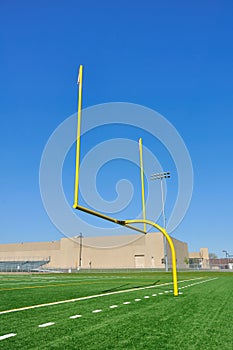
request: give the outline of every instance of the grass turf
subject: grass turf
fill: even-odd
[[[104,294],[127,289],[136,288],[132,292],[108,295],[102,297],[4,314],[0,314],[0,336],[11,333],[16,333],[16,337],[0,340],[0,348],[5,349],[131,349],[213,349],[232,350],[233,346],[232,338],[233,330],[232,322],[233,308],[233,273],[179,273],[179,280],[196,279],[192,281],[181,282],[179,286],[188,288],[179,289],[184,293],[175,298],[170,292],[172,285],[162,285],[171,282],[171,273],[86,274],[36,275],[0,275],[0,311],[63,300],[98,294]],[[55,322],[51,326],[43,328],[37,326],[49,322]],[[153,288],[140,290],[140,287],[147,286],[155,284]],[[77,314],[83,317],[73,319],[69,317]],[[94,314],[94,310],[103,310]],[[116,304],[115,308],[109,307]]]

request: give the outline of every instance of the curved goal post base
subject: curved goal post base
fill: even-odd
[[[124,221],[126,225],[128,225],[136,223],[141,223],[150,225],[154,227],[160,231],[165,237],[169,245],[171,250],[172,260],[172,265],[173,283],[173,292],[174,296],[178,296],[178,290],[177,273],[176,258],[176,254],[173,242],[171,238],[167,232],[166,229],[161,227],[157,224],[152,221],[145,219],[137,219],[135,220],[126,220]]]
[[[147,224],[152,226],[159,230],[164,236],[166,239],[169,245],[171,250],[172,260],[172,264],[173,286],[173,291],[174,296],[178,296],[178,290],[177,273],[176,254],[173,242],[171,238],[167,232],[165,228],[163,228],[154,222],[150,220],[144,219],[124,220],[120,220],[110,217],[107,216],[103,214],[89,209],[82,206],[76,205],[78,206],[73,206],[75,209],[83,211],[87,213],[101,218],[110,221],[114,223],[137,231],[141,233],[148,234],[144,231],[132,225],[138,223],[141,223],[145,225]]]

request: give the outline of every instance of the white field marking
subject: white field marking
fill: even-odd
[[[157,296],[157,294],[152,294],[153,297]]]
[[[173,282],[168,282],[162,284],[136,288],[126,289],[128,290],[122,290],[111,292],[93,295],[82,297],[72,299],[64,300],[53,302],[28,306],[20,308],[13,309],[1,311],[0,315],[15,312],[28,310],[38,308],[56,305],[60,305],[61,304],[74,302],[91,299],[96,298],[103,297],[111,295],[126,293],[142,290],[149,289],[157,288],[163,286],[165,286],[173,284]],[[202,279],[202,277],[197,277],[199,278],[179,281],[179,283],[190,282],[188,281]],[[173,290],[169,291],[173,293]]]
[[[157,293],[160,295],[161,295],[165,294],[162,292]]]
[[[0,340],[2,340],[12,337],[16,336],[18,334],[12,333],[7,334],[2,336],[0,336]]]
[[[151,298],[148,296],[144,296],[145,299]]]
[[[57,284],[65,283],[69,284],[69,282],[75,283],[96,281],[100,281],[104,279],[102,278],[94,277],[92,278],[72,278],[58,279],[52,278],[54,279],[47,279],[27,280],[13,281],[15,280],[8,281],[1,283],[1,287],[10,285],[8,286],[15,285],[13,286],[24,285],[32,285],[43,284],[47,286],[47,284],[49,284],[53,282]]]
[[[137,302],[142,300],[139,298],[134,300]]]
[[[218,277],[216,277],[211,279],[195,282],[197,283],[193,283],[185,286],[182,288],[186,288],[197,285],[211,281],[218,279]]]
[[[31,285],[42,284],[46,285],[53,282],[59,284],[64,282],[65,283],[72,282],[74,283],[96,281],[107,280],[105,279],[111,280],[116,278],[114,277],[101,277],[103,278],[95,277],[88,277],[84,278],[82,277],[64,278],[60,279],[55,277],[43,277],[34,276],[30,277],[38,280],[28,280],[26,279],[18,281],[14,280],[8,281],[7,279],[5,283],[4,280],[1,284],[1,288],[13,285],[16,287],[20,285]],[[121,277],[124,278],[126,277]]]
[[[48,284],[54,282],[54,283],[58,283],[58,281],[56,280],[50,280],[40,281],[36,280],[38,281],[27,281],[23,282],[23,281],[20,282],[16,281],[12,281],[5,283],[1,283],[1,288],[0,290],[4,290],[3,289],[8,287],[9,285],[9,289],[13,284],[14,288],[13,289],[18,287],[19,286],[24,285],[29,286],[34,285],[32,286],[37,286],[37,284],[41,285],[42,283],[44,286],[48,286]]]
[[[131,304],[131,302],[123,302],[124,306],[125,305]]]
[[[93,310],[92,313],[98,313],[103,311],[100,309],[96,309],[98,310]]]
[[[56,323],[52,322],[47,322],[49,323],[45,323],[37,326],[40,328],[42,328],[54,325]]]
[[[112,305],[108,308],[113,309],[118,307],[118,305]]]
[[[164,293],[169,293],[169,291],[165,291]],[[182,287],[181,286],[181,288],[182,288]]]
[[[32,276],[29,278],[34,279],[42,279],[40,280],[47,279],[54,279],[57,277],[53,276],[42,276],[44,277],[38,276]]]
[[[82,317],[82,315],[74,315],[69,317],[70,319],[74,319]]]

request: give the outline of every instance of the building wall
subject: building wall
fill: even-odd
[[[196,265],[200,268],[207,269],[210,267],[209,262],[209,255],[208,248],[200,248],[200,251],[198,252],[191,252],[189,253],[189,257],[191,264],[192,265]]]
[[[88,237],[82,239],[81,268],[164,268],[164,264],[161,263],[164,256],[164,246],[163,235],[159,232],[155,232],[144,235],[109,236],[101,237]],[[80,238],[75,237],[71,238],[63,238],[59,241],[53,242],[21,243],[0,245],[0,260],[12,259],[31,259],[36,257],[45,258],[50,257],[50,263],[45,266],[49,268],[68,268],[76,269],[79,267],[80,251]],[[183,242],[173,239],[176,251],[178,267],[187,267],[184,261],[188,254],[187,244]],[[168,248],[168,256],[170,261],[170,251]]]
[[[126,242],[125,237],[127,236],[118,236],[118,242],[115,241],[113,246],[111,248],[101,247],[100,243],[104,238],[100,237],[93,239],[84,240],[82,267],[85,268],[89,268],[91,263],[91,268],[127,268],[144,267],[148,268],[155,267],[163,267],[161,261],[163,254],[163,241],[160,233],[152,233],[145,235],[130,235],[130,241]],[[105,243],[105,247],[108,242],[110,247],[112,237],[104,237]]]
[[[189,254],[189,258],[194,258],[207,259],[207,260],[209,259],[209,255],[208,248],[200,248],[200,251],[198,252],[190,252]]]
[[[185,243],[174,238],[172,238],[173,243],[175,248],[176,253],[176,257],[177,267],[183,269],[188,268],[188,262],[189,256],[188,247],[187,243]],[[171,251],[169,245],[167,250],[168,260],[168,265],[171,266]]]
[[[60,255],[60,248],[61,242],[59,241],[53,241],[51,242],[38,242],[26,243],[4,244],[0,244],[0,259],[3,260],[17,260],[34,259],[39,258],[39,259],[43,258],[47,258],[51,256],[55,257]]]

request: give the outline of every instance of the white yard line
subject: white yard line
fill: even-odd
[[[69,317],[70,319],[74,319],[82,317],[82,315],[74,315]]]
[[[121,290],[112,292],[104,293],[93,295],[82,297],[72,299],[64,300],[53,302],[28,306],[20,308],[13,309],[1,311],[0,315],[5,314],[22,311],[33,309],[50,306],[57,305],[74,302],[91,299],[113,295],[127,293],[144,290],[148,289],[159,288],[163,286],[165,286],[173,284],[173,282],[169,282],[161,284],[160,284],[142,287],[128,289],[126,290]],[[202,277],[198,277],[198,278],[191,279],[179,281],[179,283],[189,282],[190,281],[202,279]]]
[[[201,281],[190,284],[182,287],[179,289],[184,288],[185,288],[197,285],[208,282],[218,279],[218,277],[214,277],[216,278],[213,278],[206,280]]]
[[[7,334],[2,336],[0,336],[0,340],[2,340],[12,337],[16,336],[18,334],[12,333]]]
[[[56,323],[52,322],[47,322],[49,323],[45,323],[37,326],[40,328],[43,328],[54,325]]]
[[[13,285],[13,286],[17,288],[17,286],[22,285],[33,285],[45,283],[44,284],[43,286],[49,287],[49,283],[53,282],[58,284],[71,282],[76,283],[85,282],[100,281],[108,279],[109,280],[115,279],[120,277],[109,277],[111,276],[105,277],[92,277],[90,276],[85,278],[79,277],[80,278],[75,277],[71,278],[64,278],[60,279],[53,276],[54,277],[45,277],[34,276],[30,277],[38,280],[29,280],[25,279],[22,281],[17,281],[13,280],[11,281],[5,280],[7,281],[1,281],[1,287],[0,291],[3,290],[9,286],[9,287]],[[124,278],[126,277],[121,277]]]

